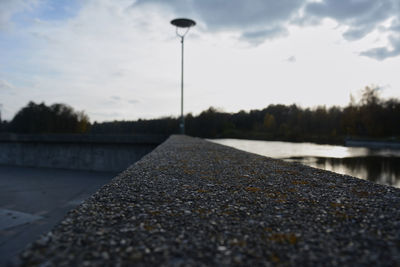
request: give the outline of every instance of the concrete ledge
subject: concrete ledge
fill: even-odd
[[[22,255],[22,265],[59,266],[131,266],[219,266],[223,265],[264,266],[282,265],[287,266],[400,266],[400,190],[395,188],[312,168],[298,164],[288,163],[244,152],[202,140],[183,136],[172,136],[163,144],[119,175],[76,209],[70,212],[62,222],[49,233],[30,246]]]

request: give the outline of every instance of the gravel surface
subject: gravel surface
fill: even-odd
[[[230,266],[234,265],[259,266],[320,266],[359,265],[400,266],[400,189],[376,184],[367,181],[305,166],[264,157],[194,138],[183,136],[172,136],[158,148],[115,178],[85,202],[67,215],[63,221],[50,232],[28,247],[21,255],[23,265],[60,266],[129,266]]]

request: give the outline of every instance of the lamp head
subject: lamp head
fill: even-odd
[[[180,28],[189,28],[196,25],[196,22],[193,20],[185,18],[178,18],[171,21],[172,26],[173,25]]]

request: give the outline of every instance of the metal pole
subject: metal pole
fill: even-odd
[[[183,108],[184,100],[184,36],[181,36],[181,119],[180,130],[181,134],[185,134],[185,128],[184,113]]]
[[[177,36],[181,37],[181,113],[180,132],[181,134],[185,134],[185,129],[184,110],[183,112],[184,106],[184,54],[184,37],[188,32],[190,29],[190,27],[196,26],[196,22],[190,19],[184,18],[178,18],[171,21],[172,25],[176,26],[176,32]],[[183,28],[186,29],[184,33],[179,34],[179,28]]]

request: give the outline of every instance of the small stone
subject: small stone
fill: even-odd
[[[21,255],[21,257],[25,259],[26,258],[28,258],[33,254],[29,251],[31,250],[26,250],[28,251],[24,251]]]
[[[233,261],[237,264],[242,263],[243,256],[241,254],[237,254],[239,255],[235,255],[233,258]]]
[[[43,236],[38,240],[37,239],[36,244],[40,246],[44,246],[48,244],[49,243],[51,238],[48,236]]]
[[[90,266],[91,265],[90,261],[85,261],[81,264],[83,264],[83,266]]]
[[[101,255],[104,260],[109,260],[110,257],[108,253],[106,252],[102,252]]]
[[[217,250],[218,248],[218,251],[225,251],[228,249],[224,246],[218,246]]]
[[[137,261],[142,259],[143,258],[143,254],[141,252],[137,251],[137,252],[132,253],[130,256],[131,259]]]

